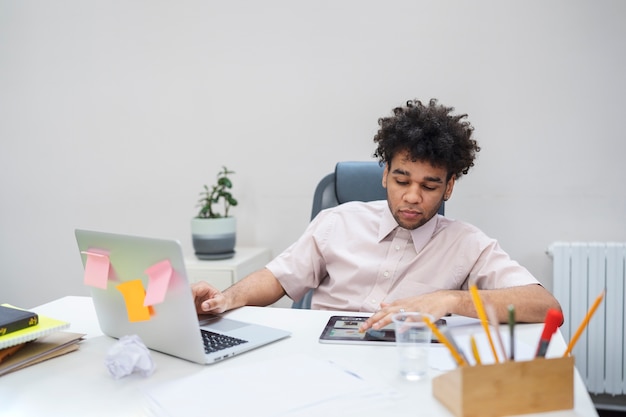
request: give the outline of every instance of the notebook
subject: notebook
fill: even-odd
[[[0,337],[0,349],[4,349],[34,340],[65,329],[69,327],[71,323],[41,315],[38,315],[38,324],[27,328],[10,333]]]
[[[22,309],[17,308],[7,304],[0,304],[0,337],[15,331],[21,330],[38,324],[38,317],[37,313]]]
[[[76,229],[75,234],[85,271],[84,281],[89,285],[100,327],[103,333],[115,338],[136,333],[148,348],[193,362],[204,364],[210,364],[290,336],[290,331],[230,319],[217,315],[197,315],[184,263],[181,246],[178,241]],[[149,315],[138,320],[134,315],[131,303],[126,299],[130,296],[121,290],[126,284],[137,284],[137,280],[141,282],[146,299],[157,300],[148,307]],[[88,258],[98,253],[108,259],[108,270],[100,286],[94,284],[96,273],[101,273],[102,269],[95,270],[92,264],[88,266]],[[148,273],[155,266],[164,262],[171,266],[167,274],[157,277]],[[164,294],[160,300],[154,289],[164,285]]]

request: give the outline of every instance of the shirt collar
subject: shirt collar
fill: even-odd
[[[436,228],[439,216],[435,215],[425,224],[416,229],[410,231],[416,253],[419,253],[431,238]],[[394,218],[389,209],[388,205],[385,205],[382,213],[378,236],[378,241],[380,242],[384,239],[397,228],[400,227]]]

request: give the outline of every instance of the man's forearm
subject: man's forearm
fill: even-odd
[[[253,273],[247,276],[224,291],[223,293],[227,301],[227,310],[233,309],[247,305],[252,306],[267,306],[279,300],[286,293],[279,282],[269,270],[264,268]]]
[[[516,321],[520,322],[535,323],[543,322],[549,308],[561,309],[559,303],[546,289],[539,285],[527,285],[503,289],[491,290],[479,290],[479,294],[484,304],[491,304],[495,309],[497,317],[499,322],[504,323],[508,321],[508,305],[514,305],[516,313]],[[470,291],[459,291],[455,293],[456,300],[452,305],[452,309],[451,313],[472,317],[478,317],[477,312],[474,306]]]

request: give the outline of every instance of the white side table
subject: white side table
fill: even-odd
[[[185,258],[185,263],[190,283],[205,280],[218,289],[223,290],[229,287],[249,274],[264,267],[271,259],[271,252],[268,248],[256,247],[237,247],[233,258],[221,260],[200,260],[194,256],[189,256]]]

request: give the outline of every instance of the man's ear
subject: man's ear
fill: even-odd
[[[388,168],[388,164],[385,164],[385,167],[382,176],[382,184],[383,188],[387,189],[387,182]]]
[[[446,185],[446,190],[444,194],[444,201],[447,201],[451,197],[455,183],[456,176],[452,176],[448,181]]]

